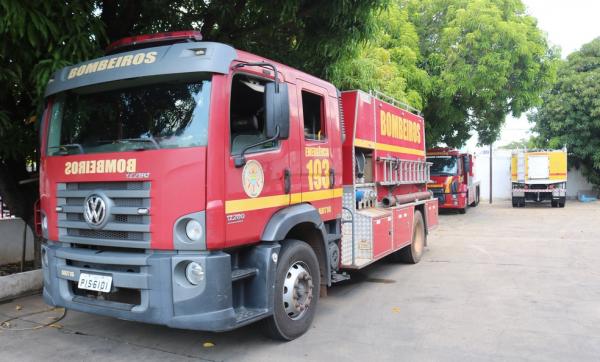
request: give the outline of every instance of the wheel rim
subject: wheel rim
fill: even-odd
[[[282,292],[283,292],[283,306],[288,317],[294,320],[300,319],[307,311],[310,307],[311,302],[313,298],[313,282],[309,270],[310,270],[304,262],[298,261],[293,264],[287,271]]]

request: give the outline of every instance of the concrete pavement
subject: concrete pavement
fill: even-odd
[[[68,311],[66,318],[54,326],[25,331],[0,330],[0,360],[89,361],[173,361],[197,359],[215,361],[326,361],[359,360],[382,361],[419,360],[600,360],[600,203],[582,204],[571,200],[565,209],[553,209],[548,206],[513,209],[506,201],[470,209],[466,215],[442,214],[440,227],[430,235],[428,251],[419,265],[404,265],[383,261],[353,275],[352,280],[331,288],[328,297],[321,300],[312,329],[303,337],[288,343],[272,341],[262,336],[257,325],[219,334],[177,330]],[[0,320],[47,309],[39,295],[0,304]],[[10,321],[12,328],[33,327],[51,322],[61,311],[49,311]],[[213,343],[214,347],[203,347],[204,342]]]

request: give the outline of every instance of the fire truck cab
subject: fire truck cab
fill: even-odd
[[[427,151],[427,161],[432,163],[431,170],[432,183],[428,184],[428,189],[432,191],[434,195],[439,201],[439,207],[445,209],[457,209],[461,214],[465,214],[468,206],[477,206],[480,200],[480,182],[475,180],[473,168],[473,155],[449,148],[432,148]]]
[[[198,32],[179,32],[129,38],[111,45],[107,56],[58,70],[48,85],[42,126],[40,204],[43,244],[44,299],[48,304],[91,313],[188,329],[224,332],[262,319],[269,336],[290,341],[304,333],[312,322],[320,293],[333,283],[349,278],[345,270],[358,269],[392,253],[410,262],[418,262],[425,246],[427,232],[437,224],[437,202],[425,191],[430,172],[425,159],[423,118],[359,91],[341,94],[332,84],[292,68],[223,44],[202,41]],[[398,170],[406,151],[411,171],[402,178],[390,178]],[[376,118],[384,131],[390,136],[374,134]],[[368,119],[363,128],[354,126],[363,118]]]

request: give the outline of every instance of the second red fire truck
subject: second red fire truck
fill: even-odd
[[[229,330],[261,320],[270,336],[290,341],[305,332],[312,322],[321,292],[336,282],[346,279],[350,270],[360,269],[386,256],[416,264],[423,254],[429,230],[437,225],[438,203],[426,189],[430,165],[426,162],[423,118],[397,106],[396,101],[360,91],[339,92],[332,84],[289,67],[223,44],[202,41],[198,32],[180,32],[127,38],[112,45],[106,56],[57,71],[47,88],[42,130],[40,204],[42,232],[46,240],[42,250],[45,302],[69,309],[180,328],[213,331]]]
[[[439,200],[439,207],[445,209],[454,209],[464,214],[469,206],[477,206],[480,200],[480,182],[475,180],[473,166],[473,155],[455,149],[447,148],[434,148],[427,151],[427,161],[431,163],[431,175],[432,183],[428,184],[428,189],[432,191],[434,196]]]

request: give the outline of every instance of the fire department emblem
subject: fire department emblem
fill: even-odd
[[[254,160],[250,160],[245,165],[242,173],[242,177],[243,187],[245,192],[249,197],[254,198],[259,196],[262,191],[264,184],[264,175],[262,167],[259,162]]]

